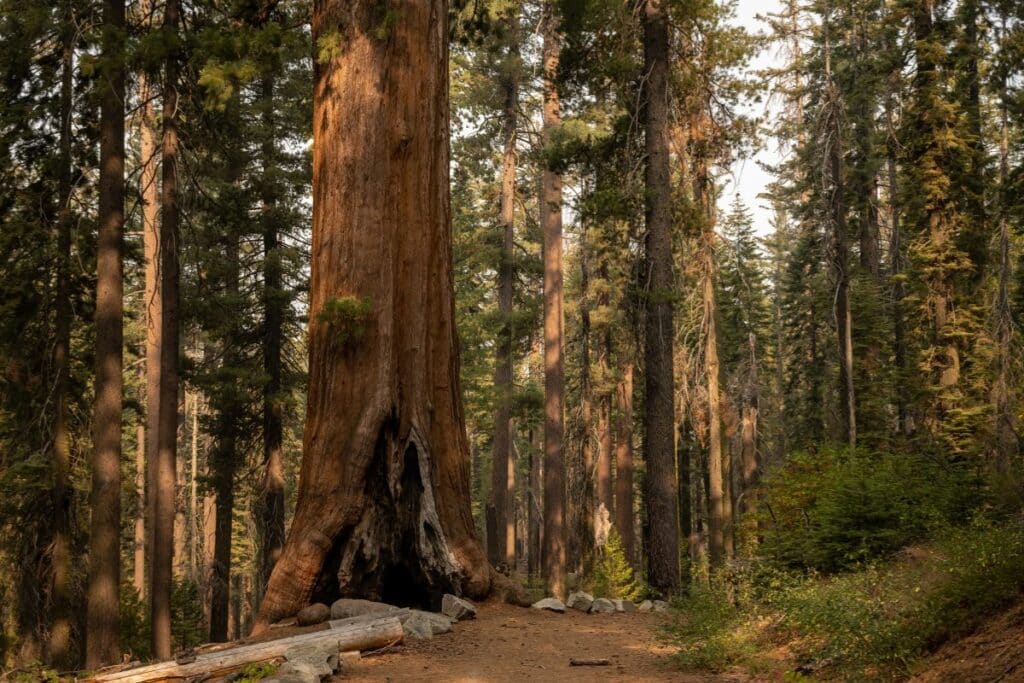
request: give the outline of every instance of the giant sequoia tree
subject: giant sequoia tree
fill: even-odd
[[[491,571],[475,537],[469,502],[468,444],[464,433],[454,318],[450,228],[449,190],[447,0],[404,0],[383,6],[370,0],[325,0],[314,7],[313,30],[317,56],[314,91],[313,234],[310,298],[310,378],[303,460],[296,513],[284,550],[272,574],[256,625],[257,630],[300,609],[314,596],[356,595],[407,604],[436,602],[445,591],[480,597],[490,590]]]

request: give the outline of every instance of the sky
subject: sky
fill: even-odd
[[[763,146],[754,157],[736,162],[728,175],[723,178],[723,189],[720,199],[720,213],[724,215],[737,192],[753,215],[756,232],[761,235],[768,235],[771,231],[772,214],[764,199],[759,197],[766,189],[772,178],[756,162],[775,164],[779,158],[774,140],[766,139],[762,141]],[[766,25],[757,19],[757,15],[777,12],[781,6],[779,0],[738,0],[735,22],[752,32],[762,32],[767,30]],[[758,54],[749,66],[754,70],[778,64],[779,58],[773,47]],[[767,100],[761,103],[752,103],[746,108],[748,114],[765,117],[768,104]]]

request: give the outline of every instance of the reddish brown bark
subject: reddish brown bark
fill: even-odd
[[[101,83],[99,208],[98,223],[96,311],[96,365],[91,507],[92,513],[90,533],[86,623],[86,667],[93,669],[119,660],[119,598],[120,580],[121,478],[120,467],[123,393],[122,360],[123,279],[122,262],[124,216],[124,106],[125,80],[124,51],[125,6],[123,0],[106,0],[103,10],[103,59]]]
[[[503,131],[504,145],[500,207],[500,219],[503,235],[498,282],[498,300],[502,323],[496,343],[494,381],[497,397],[492,464],[491,503],[494,509],[494,537],[488,536],[489,560],[494,564],[503,563],[511,569],[515,564],[515,521],[514,470],[511,454],[512,435],[511,408],[513,372],[511,317],[512,313],[514,268],[513,264],[518,88],[515,77],[509,73],[503,87],[505,99]]]
[[[171,631],[171,597],[176,501],[176,459],[178,403],[178,187],[178,50],[170,50],[165,63],[165,81],[163,89],[163,122],[161,196],[161,220],[158,243],[159,265],[159,305],[153,325],[159,325],[159,359],[158,416],[154,458],[153,517],[151,579],[152,649],[155,657],[166,660],[172,654]],[[164,27],[171,34],[177,34],[180,11],[180,0],[167,0],[164,11]]]
[[[310,302],[310,382],[303,458],[296,514],[281,556],[273,571],[255,627],[257,631],[303,607],[314,596],[325,600],[343,593],[407,604],[437,603],[444,591],[482,598],[491,588],[491,571],[474,534],[469,495],[469,450],[464,428],[454,318],[449,192],[447,4],[444,0],[400,0],[387,6],[400,17],[382,37],[378,2],[325,0],[314,7],[313,32],[323,58],[316,65],[314,92],[313,233]],[[327,301],[356,297],[370,307],[365,320],[318,319]]]
[[[643,11],[644,87],[645,167],[645,218],[647,232],[645,242],[646,273],[645,360],[645,409],[644,413],[646,474],[645,481],[645,501],[647,516],[648,579],[654,589],[664,594],[675,593],[679,586],[677,503],[674,438],[674,392],[673,323],[672,218],[668,135],[669,115],[669,44],[667,15],[663,0],[645,0]]]
[[[563,449],[564,421],[564,362],[562,354],[564,327],[562,261],[562,185],[561,174],[547,167],[542,175],[541,219],[544,247],[544,358],[545,380],[544,483],[544,512],[543,565],[549,594],[564,598],[566,563],[565,534],[565,467]],[[560,56],[560,42],[555,3],[546,4],[543,34],[544,105],[543,118],[545,141],[550,143],[553,132],[561,123],[557,74]]]

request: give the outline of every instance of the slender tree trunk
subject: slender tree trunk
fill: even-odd
[[[170,50],[165,63],[165,81],[163,91],[163,125],[161,203],[161,223],[159,237],[159,299],[160,369],[158,417],[154,473],[152,555],[151,578],[152,648],[154,657],[165,660],[172,655],[170,597],[171,593],[176,491],[176,463],[178,400],[178,183],[178,50]],[[164,28],[171,34],[177,34],[180,11],[180,0],[167,0],[164,11]]]
[[[146,428],[141,422],[136,429],[135,489],[136,512],[133,531],[133,586],[140,598],[144,598],[146,589],[145,558],[146,535],[145,510],[146,501],[145,492],[145,459]]]
[[[891,119],[894,106],[890,98],[886,105],[890,129],[887,150],[888,212],[890,227],[890,270],[892,285],[891,293],[892,299],[893,340],[894,388],[897,423],[897,432],[905,435],[910,433],[909,415],[906,387],[906,359],[907,355],[903,309],[903,300],[905,296],[905,285],[901,276],[903,271],[903,249],[901,241],[901,227],[897,196],[897,177],[896,142],[892,139],[895,133]]]
[[[842,417],[846,441],[851,447],[856,446],[857,432],[852,333],[852,318],[849,296],[850,285],[849,262],[849,247],[845,201],[845,188],[842,143],[842,132],[839,120],[842,105],[838,90],[829,73],[827,89],[831,94],[828,107],[829,191],[827,195],[833,232],[833,246],[834,250],[833,275],[836,284],[835,313],[839,346]]]
[[[188,534],[190,544],[189,555],[189,577],[198,584],[201,580],[199,567],[198,534],[197,522],[198,508],[198,470],[199,426],[200,396],[197,391],[193,396],[192,422],[191,427],[190,471],[191,477],[190,484]]]
[[[681,568],[681,589],[687,593],[691,584],[699,539],[693,513],[693,493],[691,475],[694,439],[688,427],[690,418],[684,416],[678,427],[677,442],[677,466],[679,509],[679,526],[681,535],[687,541],[688,551],[686,559]]]
[[[71,310],[71,209],[70,204],[72,184],[71,132],[75,30],[73,3],[65,0],[61,31],[62,54],[61,61],[60,122],[60,165],[58,178],[57,261],[54,356],[53,361],[55,374],[53,432],[53,480],[52,497],[54,516],[54,531],[52,553],[51,611],[47,647],[47,661],[63,669],[68,667],[71,641],[71,497],[69,493],[69,480],[71,457],[68,421]]]
[[[646,0],[643,7],[644,84],[645,168],[646,267],[645,372],[645,455],[647,470],[645,481],[645,501],[649,534],[646,544],[649,556],[648,579],[654,589],[663,594],[673,594],[679,587],[677,504],[674,437],[674,390],[673,325],[672,219],[668,136],[669,114],[669,37],[667,15],[663,0]]]
[[[718,353],[717,326],[716,321],[717,314],[714,291],[714,236],[711,228],[705,228],[703,249],[704,269],[702,285],[705,325],[705,366],[708,396],[708,467],[709,487],[708,494],[709,558],[712,571],[719,570],[728,556],[726,545],[727,502],[725,495],[725,478],[729,472],[724,467],[721,418],[720,363]]]
[[[215,403],[216,423],[214,431],[215,443],[211,459],[212,484],[216,498],[215,528],[211,596],[210,641],[223,642],[229,638],[229,618],[232,609],[231,598],[234,578],[238,578],[239,574],[232,575],[233,519],[235,504],[235,480],[237,470],[242,459],[241,446],[243,435],[239,427],[244,419],[245,409],[239,398],[241,390],[237,379],[229,379],[230,384]],[[223,289],[227,301],[239,301],[241,264],[240,228],[236,225],[228,225],[223,240],[224,277]],[[237,378],[244,368],[242,356],[243,332],[241,319],[235,316],[227,327],[222,339],[222,366],[228,378]],[[245,159],[241,154],[229,152],[227,159],[227,178],[237,190],[241,184],[245,168]]]
[[[755,485],[758,477],[759,467],[758,440],[759,424],[759,390],[757,344],[756,336],[751,332],[748,337],[749,363],[746,386],[743,391],[743,400],[741,430],[741,491],[739,501],[739,512],[744,518],[751,517],[756,522]],[[752,534],[749,539],[750,544],[757,544],[757,534]]]
[[[92,512],[89,553],[86,624],[86,667],[92,669],[119,661],[119,597],[120,581],[121,477],[120,470],[123,390],[122,367],[122,346],[123,290],[122,261],[124,214],[124,180],[125,8],[123,0],[104,0],[103,21],[100,133],[99,228],[97,251],[96,334],[96,366],[91,508]]]
[[[257,632],[306,605],[312,598],[327,599],[342,594],[437,607],[444,591],[481,598],[491,590],[492,572],[475,537],[469,499],[468,446],[463,419],[454,315],[449,196],[447,1],[441,0],[399,0],[388,5],[400,18],[381,39],[378,3],[374,0],[323,0],[313,8],[313,39],[338,41],[330,58],[316,62],[314,83],[313,222],[309,346],[309,394],[297,509],[284,549],[274,569],[255,626]],[[367,313],[338,314],[338,301],[361,302]]]
[[[145,357],[145,375],[146,397],[144,457],[143,528],[147,544],[143,554],[148,556],[148,570],[152,572],[155,520],[155,494],[157,486],[157,459],[159,427],[159,405],[161,382],[162,299],[160,277],[159,188],[157,178],[157,126],[153,99],[154,93],[149,74],[141,70],[137,76],[140,105],[139,125],[140,155],[140,193],[142,208],[143,251],[145,260],[143,309],[146,328]],[[139,13],[151,31],[153,21],[151,0],[140,0]],[[146,587],[151,587],[152,575],[147,578],[143,572],[137,579]],[[146,594],[152,601],[152,593],[145,588],[140,588],[140,594]]]
[[[996,376],[992,389],[995,425],[994,464],[996,472],[1005,476],[1015,455],[1021,450],[1013,407],[1011,370],[1013,363],[1013,322],[1010,301],[1010,283],[1013,272],[1011,260],[1011,238],[1007,207],[1009,200],[1009,122],[1005,79],[1000,84],[999,190],[1002,200],[999,204],[998,261],[998,280],[995,310]],[[1002,30],[1004,36],[1006,31],[1004,16]]]
[[[530,446],[529,464],[528,550],[527,554],[528,558],[527,567],[528,575],[533,577],[537,576],[540,569],[541,539],[541,515],[540,502],[541,480],[541,459],[538,455],[539,449],[532,429],[529,436]]]
[[[545,396],[544,467],[544,518],[543,565],[549,594],[564,598],[566,565],[565,544],[565,467],[563,454],[564,412],[564,364],[562,353],[564,322],[562,300],[562,182],[560,173],[546,167],[542,179],[541,214],[544,248],[544,340]],[[550,144],[554,132],[561,124],[557,76],[560,54],[560,36],[556,14],[558,8],[554,2],[548,2],[545,7],[543,38],[544,97],[543,122],[546,143]]]
[[[622,378],[617,386],[616,395],[617,405],[615,502],[614,507],[616,528],[621,538],[624,552],[631,565],[636,561],[634,530],[633,473],[633,364],[627,361],[622,367]]]
[[[615,508],[613,500],[613,483],[612,470],[613,446],[611,416],[611,395],[602,389],[598,401],[598,453],[596,467],[596,502],[599,513],[603,511],[611,516]],[[604,332],[598,363],[600,370],[600,375],[606,383],[610,373],[608,361],[610,354],[610,333]]]
[[[186,462],[183,458],[176,458],[176,480],[175,513],[173,532],[174,543],[173,554],[173,564],[174,576],[180,579],[185,576],[187,569],[187,548],[186,525],[187,495],[185,466]],[[181,412],[185,417],[187,422],[188,413],[187,396],[181,394]]]
[[[514,251],[514,223],[518,94],[518,85],[514,76],[508,73],[503,84],[504,94],[503,129],[504,147],[499,221],[503,232],[501,259],[498,276],[498,302],[502,323],[496,343],[494,381],[498,402],[495,414],[495,427],[493,445],[491,499],[495,512],[496,539],[488,540],[488,550],[492,564],[502,563],[514,569],[515,545],[514,471],[510,453],[512,437],[511,404],[513,389],[512,337],[511,318],[513,311]]]
[[[581,448],[575,452],[568,468],[569,498],[573,503],[568,509],[570,534],[567,552],[569,567],[576,572],[583,572],[588,557],[592,554],[595,540],[593,519],[594,511],[594,494],[592,421],[593,417],[590,354],[591,325],[590,320],[590,292],[589,247],[585,225],[581,231],[579,248],[580,270],[580,362],[581,406],[579,439]]]
[[[259,570],[257,596],[261,599],[274,565],[280,556],[285,536],[285,511],[283,446],[282,345],[286,297],[284,287],[277,221],[277,192],[273,178],[276,166],[276,156],[274,108],[275,81],[273,74],[267,74],[262,81],[263,122],[266,133],[261,149],[264,176],[261,189],[264,260],[263,265],[264,293],[263,367],[267,378],[263,390],[263,474],[259,505]]]

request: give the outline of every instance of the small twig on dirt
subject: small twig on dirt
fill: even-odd
[[[605,658],[591,659],[582,659],[570,658],[570,666],[606,666],[610,665],[610,660]]]

